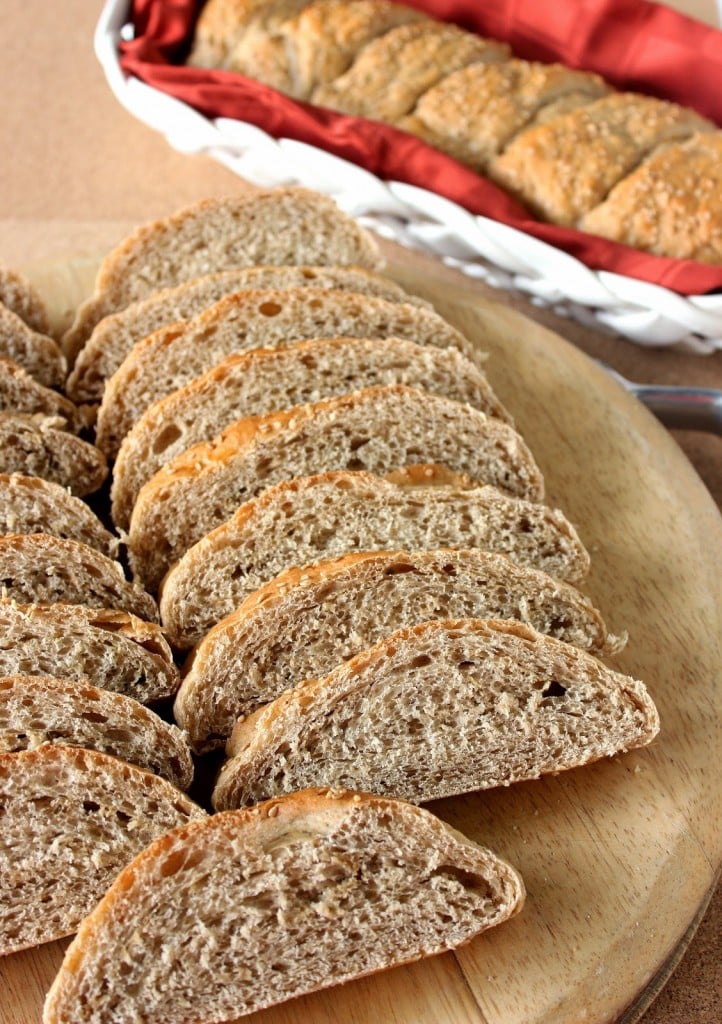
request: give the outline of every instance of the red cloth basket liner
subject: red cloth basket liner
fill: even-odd
[[[226,117],[254,124],[276,138],[289,138],[308,143],[359,165],[383,180],[404,182],[433,191],[474,213],[505,223],[571,254],[593,270],[605,270],[662,286],[685,296],[722,289],[722,267],[655,256],[578,231],[540,222],[489,181],[411,135],[379,122],[339,114],[290,99],[277,91],[232,72],[184,67],[201,3],[196,0],[132,0],[129,17],[135,28],[134,40],[121,44],[121,65],[124,72],[188,104],[208,118]],[[406,0],[410,5],[472,31],[508,42],[517,57],[559,63],[600,73],[616,88],[640,92],[684,104],[722,126],[722,32],[647,0],[554,0],[554,4],[528,0],[494,0],[485,4],[467,0]]]

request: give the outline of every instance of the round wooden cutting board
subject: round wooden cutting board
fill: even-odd
[[[519,867],[528,888],[528,900],[522,914],[458,951],[360,980],[243,1019],[261,1024],[572,1024],[635,1020],[645,1005],[650,986],[679,945],[712,889],[722,857],[722,777],[718,768],[722,751],[722,527],[717,508],[680,450],[650,414],[574,347],[512,310],[477,298],[470,287],[434,286],[432,262],[411,256],[391,261],[391,276],[427,299],[489,356],[487,374],[537,457],[546,478],[548,502],[561,508],[576,525],[592,556],[593,569],[584,588],[602,611],[613,632],[629,631],[629,645],[609,664],[645,681],[659,708],[662,732],[650,748],[536,782],[436,803],[431,809],[472,838],[490,847]],[[0,1019],[3,1024],[40,1024],[44,997],[68,942],[56,942],[0,961]],[[75,260],[30,269],[56,320],[64,318],[90,290],[97,261]]]

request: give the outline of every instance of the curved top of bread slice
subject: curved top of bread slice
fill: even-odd
[[[368,339],[336,338],[302,342],[278,349],[258,349],[232,355],[189,384],[149,407],[123,441],[113,470],[112,515],[117,528],[127,529],[135,501],[142,486],[163,466],[195,445],[210,440],[239,419],[315,402],[369,387],[403,384],[467,404],[507,423],[512,419],[493,392],[483,372],[457,349],[421,346],[404,339]]]
[[[188,744],[182,731],[170,724],[132,698],[93,686],[87,681],[59,679],[54,677],[16,675],[0,677],[0,754],[36,748],[43,744],[83,747],[111,755],[159,775],[179,789],[186,790],[193,780],[193,764]]]
[[[55,536],[79,541],[100,551],[111,558],[117,555],[119,540],[106,529],[90,507],[59,484],[34,476],[0,474],[0,534],[15,533],[49,533]]]
[[[543,497],[543,477],[523,439],[512,427],[469,406],[402,385],[371,388],[265,416],[248,418],[232,425],[211,442],[196,445],[160,470],[140,491],[132,515],[128,539],[129,552],[134,574],[150,588],[156,588],[169,566],[202,537],[231,517],[240,505],[274,483],[318,472],[345,469],[385,473],[411,464],[438,463],[533,502]]]
[[[15,314],[34,331],[47,335],[49,330],[49,322],[47,312],[44,303],[36,289],[26,277],[13,269],[0,264],[0,302]]]
[[[660,727],[656,708],[642,683],[607,668],[590,655],[516,622],[468,619],[455,621],[431,621],[394,633],[320,680],[304,682],[237,724],[226,748],[230,757],[221,770],[213,795],[214,808],[224,810],[311,785],[345,785],[419,802],[515,783],[572,768],[651,742]]]
[[[517,912],[524,902],[524,882],[511,866],[426,812],[399,801],[336,791],[306,791],[244,811],[216,815],[174,831],[159,840],[130,864],[78,931],[45,1003],[44,1024],[107,1024],[220,1022],[320,988],[455,947]],[[132,958],[122,952],[132,947],[138,951]]]
[[[31,415],[40,414],[62,420],[66,429],[77,434],[83,425],[78,408],[71,401],[53,390],[42,385],[15,361],[0,355],[0,411],[22,413]]]
[[[175,704],[175,716],[197,743],[207,744],[229,735],[234,722],[306,679],[319,678],[395,631],[430,619],[497,618],[521,620],[541,632],[596,654],[616,653],[625,642],[608,633],[600,614],[586,597],[570,586],[533,569],[518,566],[504,556],[475,549],[445,549],[422,552],[389,551],[354,554],[304,567],[288,569],[256,592],[205,635],[189,657]],[[182,647],[170,622],[163,622],[173,644]]]
[[[120,870],[157,837],[206,813],[163,778],[109,755],[87,749],[46,744],[33,750],[0,754],[0,799],[3,809],[3,826],[0,832],[0,859],[12,858],[14,887],[5,890],[0,913],[0,956],[72,934],[107,889]]]
[[[137,585],[127,580],[120,564],[79,541],[58,538],[47,534],[14,535],[0,536],[0,586],[3,597],[22,603],[64,603],[123,610],[149,621],[158,622],[158,611],[154,599]]]
[[[49,387],[60,387],[64,384],[67,370],[66,360],[56,342],[50,337],[33,329],[15,312],[0,303],[0,353],[16,362],[40,384]]]
[[[327,196],[300,188],[281,188],[244,195],[204,199],[164,218],[141,226],[104,258],[96,278],[94,295],[79,308],[75,321],[63,339],[63,346],[71,361],[100,319],[160,289],[224,268],[259,265],[354,265],[377,270],[384,264],[373,238]]]
[[[129,696],[142,703],[152,703],[172,697],[178,688],[179,676],[171,651],[160,627],[122,611],[59,603],[23,605],[3,599],[0,603],[0,675],[48,675],[75,680],[86,680],[94,686]]]
[[[114,375],[107,383],[97,421],[96,444],[109,455],[115,455],[124,437],[147,408],[154,402],[198,377],[231,354],[256,348],[285,346],[298,341],[334,337],[405,338],[422,345],[433,345],[444,348],[454,346],[476,361],[480,358],[463,336],[431,309],[350,292],[297,289],[270,289],[237,293],[226,297],[190,321],[164,328],[137,343]]]
[[[0,413],[0,472],[7,474],[20,474],[39,477],[61,485],[77,497],[96,492],[107,478],[108,468],[105,457],[99,449],[63,429],[64,421],[56,418],[23,414]]]
[[[302,287],[329,290],[341,290],[424,306],[429,304],[405,292],[401,287],[382,275],[359,267],[289,266],[259,266],[226,270],[193,279],[173,288],[164,289],[132,304],[100,321],[78,356],[67,382],[67,392],[74,401],[101,401],[105,383],[118,368],[136,343],[162,327],[192,318],[224,297],[237,291],[294,288]]]

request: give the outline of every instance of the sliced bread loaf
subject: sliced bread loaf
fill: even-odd
[[[193,780],[193,764],[188,743],[180,729],[163,721],[159,716],[131,698],[92,686],[88,682],[47,677],[17,676],[0,677],[0,754],[36,748],[43,744],[77,746],[99,751],[136,765],[164,778],[179,789],[186,790]]]
[[[224,810],[311,785],[345,785],[419,802],[515,783],[587,764],[651,742],[660,728],[656,707],[642,683],[608,669],[590,655],[516,622],[467,619],[429,622],[398,631],[319,680],[305,682],[237,724],[227,747],[230,758],[222,767],[213,795],[214,808]]]
[[[160,777],[109,755],[86,749],[45,744],[38,749],[0,755],[0,855],[2,894],[0,901],[0,956],[73,933],[122,869],[154,839],[173,828],[206,815],[183,793]]]
[[[0,603],[0,675],[45,675],[79,681],[84,679],[96,687],[126,695],[144,704],[158,702],[174,695],[178,688],[179,677],[170,648],[160,627],[122,611],[59,603],[23,605],[3,599]]]
[[[100,551],[111,558],[118,554],[119,539],[109,532],[85,502],[70,494],[68,490],[56,483],[33,476],[0,474],[0,534],[14,533],[18,534],[47,533],[60,537],[79,541]]]
[[[322,471],[345,469],[384,473],[411,464],[437,462],[532,501],[543,498],[543,478],[524,442],[512,427],[466,405],[406,386],[374,387],[269,415],[239,421],[209,443],[196,445],[161,469],[140,491],[132,516],[128,538],[129,552],[134,575],[154,590],[171,564],[205,535],[231,517],[242,503],[277,482]]]
[[[398,801],[337,791],[307,791],[248,810],[212,816],[161,838],[129,865],[78,932],[45,1003],[44,1024],[161,1024],[227,1021],[305,993],[455,947],[515,914],[524,902],[524,884],[514,868],[428,813]]]
[[[77,434],[83,426],[79,410],[72,402],[57,392],[40,384],[14,360],[0,355],[0,412],[36,414],[55,418],[63,423],[64,428]]]
[[[13,360],[32,376],[40,384],[51,388],[62,386],[65,380],[67,368],[65,359],[60,348],[52,338],[33,329],[18,315],[0,303],[0,354]]]
[[[113,470],[112,513],[116,526],[126,530],[139,490],[161,467],[196,444],[209,441],[239,419],[289,408],[369,387],[402,384],[468,404],[492,416],[510,423],[510,416],[494,394],[483,372],[455,348],[440,349],[401,339],[355,339],[337,338],[304,342],[278,349],[258,349],[230,356],[202,376],[148,408],[123,441]]]
[[[245,195],[204,199],[167,217],[141,226],[105,257],[96,277],[94,293],[77,311],[75,321],[63,339],[63,347],[71,363],[95,326],[104,317],[158,290],[221,269],[259,265],[354,265],[377,270],[383,263],[374,239],[328,197],[300,188],[282,188]]]
[[[47,312],[44,303],[36,289],[26,277],[13,269],[0,264],[0,303],[15,314],[34,331],[47,335],[49,331],[49,322]]]
[[[67,383],[67,392],[74,401],[98,402],[102,399],[105,383],[118,368],[136,343],[162,327],[190,319],[229,294],[242,290],[279,289],[303,287],[349,291],[428,307],[424,301],[408,294],[398,285],[377,273],[357,267],[264,266],[226,270],[196,278],[173,288],[161,290],[100,321],[78,356]]]
[[[589,558],[570,522],[556,509],[506,496],[492,487],[424,486],[406,487],[366,473],[336,472],[298,479],[273,487],[240,508],[233,518],[190,549],[164,579],[160,597],[161,615],[168,624],[183,624],[184,636],[196,636],[233,611],[252,593],[290,567],[304,567],[318,561],[356,552],[395,550],[401,546],[417,552],[446,547],[475,548],[506,554],[520,566],[531,566],[568,581],[579,582],[589,569]]]
[[[7,474],[19,473],[28,476],[37,476],[68,488],[73,495],[82,497],[98,490],[107,477],[108,469],[105,457],[99,449],[63,429],[63,421],[56,418],[22,414],[0,413],[0,472]]]
[[[232,294],[187,322],[161,329],[137,344],[107,384],[97,418],[96,444],[110,457],[116,454],[124,437],[151,404],[200,376],[231,354],[256,348],[285,346],[296,341],[336,337],[353,337],[387,339],[399,337],[424,345],[433,345],[443,348],[454,346],[476,361],[479,357],[460,333],[432,310],[408,304],[346,292],[299,289],[268,290]]]
[[[197,645],[184,668],[184,678],[175,703],[175,715],[196,742],[215,741],[230,734],[234,722],[304,680],[320,678],[396,630],[433,619],[466,618],[501,618],[522,621],[542,632],[596,654],[616,653],[625,641],[608,633],[600,613],[575,589],[536,570],[517,566],[504,556],[474,549],[444,549],[426,552],[397,551],[353,554],[300,569],[291,568],[247,598],[240,608],[216,625]],[[170,628],[171,643],[183,646]]]
[[[82,543],[41,533],[26,535],[15,534],[0,536],[0,590],[4,598],[23,603],[64,603],[123,610],[149,621],[158,622],[158,611],[154,599],[136,584],[126,580],[121,564]]]

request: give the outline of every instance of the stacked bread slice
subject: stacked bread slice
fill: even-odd
[[[140,229],[103,262],[95,290],[64,340],[74,398],[99,402],[94,440],[112,465],[110,498],[94,504],[104,523],[53,483],[5,477],[3,520],[16,532],[0,539],[0,572],[7,598],[0,606],[0,746],[4,744],[9,806],[23,787],[32,795],[34,849],[22,861],[39,882],[24,905],[2,896],[6,950],[72,930],[124,864],[136,856],[82,927],[48,1000],[45,1021],[186,1020],[190,997],[184,988],[202,978],[206,1020],[222,1020],[340,980],[311,921],[334,914],[346,978],[456,945],[520,908],[524,890],[514,870],[411,805],[557,772],[651,742],[659,723],[645,687],[599,662],[624,646],[581,590],[591,559],[564,512],[545,505],[542,471],[484,372],[484,355],[427,304],[384,278],[375,241],[327,200],[302,190],[284,189],[251,197],[208,201]],[[37,926],[38,908],[53,880],[43,822],[63,786],[63,838],[74,866],[47,929]],[[117,824],[100,860],[111,869],[78,897],[83,859],[111,817]],[[105,785],[142,790],[140,844],[130,843],[126,808],[99,794]],[[190,784],[190,750],[201,766],[193,785],[201,803],[220,812],[208,818],[177,791]],[[311,917],[293,902],[310,863],[316,864]],[[253,982],[259,966],[287,963],[270,990]],[[133,978],[109,966],[130,941]],[[259,911],[264,930],[246,934],[238,916]],[[285,916],[259,895],[261,883],[281,895]],[[192,951],[193,973],[182,970],[176,938]],[[209,753],[225,746],[227,758],[217,779]],[[431,906],[442,892],[449,913],[437,916]],[[182,913],[187,924],[177,931],[162,923]],[[248,812],[235,808],[273,798]]]

